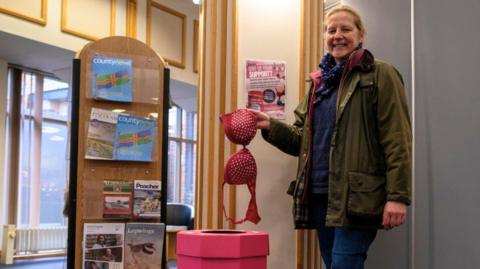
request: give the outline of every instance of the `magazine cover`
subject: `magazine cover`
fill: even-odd
[[[160,218],[161,186],[161,181],[145,180],[134,180],[134,187],[133,198],[134,202],[133,209],[133,216],[137,218]]]
[[[85,223],[84,226],[83,245],[84,243],[83,252],[83,269],[123,269],[124,253],[124,238],[125,224],[121,223]]]
[[[163,246],[165,231],[165,225],[161,223],[126,223],[125,240],[125,269],[160,269],[162,260]]]
[[[286,63],[283,61],[272,61],[246,60],[246,75],[245,79],[246,99],[247,108],[265,112],[275,119],[286,119],[285,115],[286,73]]]
[[[105,110],[97,108],[92,108],[90,118],[88,129],[87,138],[87,145],[86,154],[85,158],[90,159],[97,159],[112,160],[113,158],[115,134],[116,127],[118,114],[109,110]]]
[[[104,187],[103,191],[104,201],[103,214],[103,218],[130,218],[132,210],[132,183],[127,181],[104,180]]]
[[[132,102],[132,60],[130,59],[108,58],[95,56],[92,60],[92,94],[93,98],[119,102]]]
[[[138,161],[152,161],[152,153],[154,142],[156,127],[156,120],[143,118],[124,114],[119,114],[118,119],[115,140],[115,160]]]

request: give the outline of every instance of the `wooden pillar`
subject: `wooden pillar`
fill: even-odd
[[[237,25],[236,18],[236,0],[221,1],[217,0],[203,0],[200,9],[200,24],[199,37],[200,41],[198,108],[198,147],[196,189],[196,216],[195,225],[196,229],[235,228],[232,224],[225,222],[223,215],[223,205],[225,204],[226,210],[230,216],[235,217],[235,188],[228,186],[222,193],[223,171],[224,163],[230,154],[236,151],[236,146],[225,140],[223,130],[219,120],[219,115],[237,109],[237,62],[236,29]]]

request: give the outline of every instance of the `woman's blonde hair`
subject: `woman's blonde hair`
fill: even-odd
[[[355,9],[350,6],[346,5],[339,5],[330,10],[325,17],[324,26],[324,30],[326,30],[330,17],[334,14],[342,11],[350,13],[354,18],[354,23],[355,25],[361,33],[362,35],[366,35],[366,30],[362,19],[360,15]]]

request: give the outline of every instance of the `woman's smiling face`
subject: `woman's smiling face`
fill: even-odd
[[[347,58],[363,40],[364,33],[359,30],[355,24],[354,17],[350,12],[344,11],[339,11],[327,18],[327,22],[325,34],[325,43],[326,47],[337,63],[338,63]]]

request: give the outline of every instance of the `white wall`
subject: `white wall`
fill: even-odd
[[[74,52],[78,51],[90,41],[61,31],[61,0],[49,0],[47,8],[47,24],[43,26],[8,15],[0,13],[0,31],[25,38],[21,42],[32,42],[31,46],[18,46],[15,57],[8,57],[15,60],[13,63],[31,67],[32,59],[40,51],[48,51],[48,55],[52,60],[52,64],[47,64],[50,70],[45,71],[54,72],[63,79],[70,80],[71,64],[71,59],[64,56],[70,51]],[[198,19],[199,14],[198,7],[193,4],[191,0],[156,0],[160,3],[187,15],[186,54],[186,69],[181,69],[171,66],[171,78],[191,84],[196,86],[198,74],[193,73],[192,61],[193,47],[193,19]],[[6,87],[7,61],[0,59],[0,225],[5,224],[6,205],[3,194],[5,182],[4,177],[4,154],[6,98]],[[137,6],[137,35],[139,40],[145,42],[146,38],[146,0],[139,0]],[[126,29],[126,0],[117,0],[115,35],[125,35]],[[37,42],[48,44],[50,48],[40,50]],[[58,61],[55,56],[56,50],[62,55],[62,61]],[[0,51],[4,51],[1,46],[8,46],[0,40]],[[91,20],[92,18],[85,14],[85,19]],[[20,59],[17,57],[23,53],[24,58]],[[0,239],[3,232],[0,231]]]
[[[238,2],[239,56],[239,80],[238,85],[239,93],[238,98],[239,102],[238,107],[245,106],[244,93],[245,61],[249,59],[279,60],[286,61],[287,72],[286,107],[287,123],[293,123],[293,111],[298,103],[298,97],[300,33],[300,0],[243,0]],[[259,132],[253,142],[248,146],[255,158],[258,166],[257,187],[257,202],[262,220],[259,225],[245,224],[237,227],[241,229],[263,230],[268,232],[270,237],[270,256],[268,260],[268,268],[295,268],[295,234],[291,215],[292,199],[286,193],[290,181],[295,178],[296,164],[296,158],[284,154],[263,140]],[[246,188],[237,188],[238,192],[237,211],[237,216],[244,216],[250,196]]]
[[[186,43],[186,58],[185,69],[177,68],[173,66],[170,66],[171,71],[170,75],[173,79],[185,82],[196,86],[198,82],[198,74],[193,72],[193,19],[198,20],[199,16],[199,6],[193,4],[192,0],[155,0],[159,3],[186,15],[187,16]],[[146,39],[146,20],[140,16],[147,16],[140,13],[139,12],[137,22],[137,35],[145,38],[145,39],[141,39],[144,43]],[[137,6],[138,4],[137,10],[138,9],[145,5],[140,3],[147,0],[139,0]]]
[[[47,3],[47,24],[43,26],[8,15],[0,13],[0,30],[12,34],[54,46],[77,52],[86,44],[90,41],[61,31],[61,0],[49,0]],[[197,85],[198,76],[193,70],[192,64],[193,46],[193,19],[198,20],[199,14],[198,6],[193,4],[191,0],[157,0],[157,2],[169,7],[186,15],[187,19],[186,48],[186,68],[182,69],[170,66],[171,72],[171,78],[188,83],[193,85]],[[146,40],[146,7],[147,0],[139,0],[137,3],[137,38],[144,43]],[[115,28],[115,35],[125,35],[126,31],[126,0],[117,0],[116,5]],[[85,19],[91,20],[90,16],[85,16]]]
[[[407,98],[411,100],[412,93],[411,80],[411,40],[410,17],[410,1],[382,0],[344,0],[343,3],[350,5],[359,11],[363,18],[367,32],[364,47],[372,52],[374,56],[395,66],[403,76],[405,84]],[[409,246],[411,231],[411,217],[408,215],[408,223],[400,227],[388,231],[380,230],[377,237],[370,250],[366,265],[367,268],[379,268],[399,269],[408,268],[411,259]]]
[[[4,60],[0,59],[0,153],[5,152],[5,136],[6,120],[7,98],[7,64]],[[6,220],[6,212],[5,208],[6,204],[5,195],[0,195],[0,225],[1,229],[0,234],[0,241],[2,243],[3,231],[3,225]],[[6,186],[4,178],[5,178],[5,163],[4,154],[0,154],[0,194],[4,193]],[[1,251],[2,245],[0,242],[0,249]]]
[[[480,1],[476,0],[464,0],[452,2],[445,0],[423,0],[414,2],[415,24],[415,109],[416,127],[415,198],[417,202],[415,214],[414,237],[412,253],[415,253],[413,269],[432,268],[438,269],[459,268],[479,268],[480,260],[479,208],[480,202],[480,177],[478,171],[480,156],[480,99],[478,67],[480,60],[480,38],[478,34]]]
[[[61,0],[49,0],[47,10],[47,22],[46,26],[43,26],[8,15],[0,13],[0,30],[9,33],[17,35],[44,43],[74,51],[78,51],[89,41],[82,38],[67,34],[61,32],[60,20],[61,16]]]

